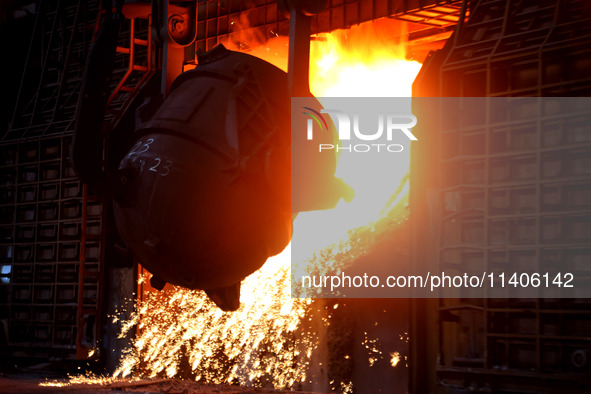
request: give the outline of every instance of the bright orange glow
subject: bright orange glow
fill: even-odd
[[[398,352],[392,352],[394,353],[390,353],[390,358],[391,356],[390,363],[392,367],[396,367],[400,361],[401,359],[400,353]]]
[[[311,45],[310,84],[312,93],[318,97],[410,97],[412,83],[422,65],[418,62],[406,60],[405,44],[400,41],[403,34],[402,23],[386,19],[367,23],[347,29],[318,35]]]
[[[290,293],[290,246],[283,253],[268,260],[265,266],[244,281],[241,293],[241,308],[235,313],[225,313],[216,308],[202,292],[169,286],[162,292],[147,292],[138,306],[138,313],[132,321],[125,323],[122,335],[140,325],[134,347],[122,361],[115,376],[126,377],[135,372],[148,377],[160,376],[173,377],[180,372],[202,382],[295,388],[313,379],[309,372],[315,368],[312,354],[318,345],[317,326],[327,324],[327,314],[322,303],[306,299],[292,299]],[[318,35],[311,44],[311,92],[318,96],[410,96],[412,82],[421,66],[418,62],[405,60],[405,49],[399,38],[404,35],[399,22],[387,20],[373,22],[347,30]],[[294,224],[294,237],[306,236],[304,243],[310,247],[308,256],[340,241],[346,241],[349,230],[370,225],[398,206],[405,205],[406,190],[391,198],[408,172],[409,153],[406,145],[404,152],[388,155],[372,155],[363,161],[352,161],[342,153],[336,175],[355,189],[356,196],[352,203],[340,202],[335,210],[306,213],[299,215]],[[276,37],[264,45],[247,51],[285,69],[287,62],[288,42],[286,37]],[[368,361],[372,365],[379,358],[387,357],[376,350]],[[335,382],[335,386],[340,385],[350,391],[350,382]],[[379,345],[366,338],[363,346]],[[309,328],[313,321],[320,321],[315,329]],[[229,49],[240,49],[225,43]]]
[[[317,97],[410,97],[413,82],[421,67],[419,62],[406,59],[405,25],[398,21],[385,18],[355,26],[349,29],[319,34],[311,40],[310,79],[310,91]],[[410,159],[408,144],[403,152],[392,155],[369,155],[365,158],[344,154],[340,156],[336,176],[342,179],[355,190],[356,197],[349,205],[341,201],[335,210],[299,214],[294,224],[294,237],[305,235],[306,239],[297,243],[311,248],[307,253],[310,257],[314,251],[336,243],[344,239],[349,231],[377,220],[386,210],[385,203],[394,206],[402,199],[406,200],[407,185],[398,199],[390,202],[389,198],[407,173]],[[277,37],[245,52],[263,59],[286,71],[289,41],[287,37]],[[227,48],[238,50],[242,48],[226,41]]]
[[[401,23],[393,20],[383,19],[346,29],[318,35],[311,45],[310,84],[312,93],[318,97],[410,97],[413,82],[421,66],[419,62],[406,60],[404,43],[400,39],[404,32]],[[342,153],[339,158],[336,176],[342,179],[355,190],[356,196],[351,203],[340,202],[334,210],[299,214],[294,225],[294,242],[310,248],[308,254],[345,239],[349,231],[376,221],[388,210],[385,205],[389,202],[390,208],[406,198],[407,185],[398,200],[388,201],[407,172],[410,160],[408,144],[403,152],[383,155],[359,155]],[[298,237],[305,237],[300,243]]]

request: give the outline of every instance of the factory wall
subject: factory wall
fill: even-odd
[[[74,125],[74,117],[87,54],[98,27],[99,1],[70,1],[34,3],[32,14],[3,26],[2,38],[18,50],[11,54],[21,67],[12,77],[19,87],[8,98],[11,104],[3,107],[0,146],[0,336],[3,345],[1,358],[6,361],[6,368],[20,367],[49,361],[71,369],[74,360],[98,360],[102,354],[104,327],[108,325],[107,314],[114,314],[113,306],[102,299],[107,292],[112,300],[117,292],[105,285],[107,268],[117,266],[122,269],[120,258],[104,258],[114,254],[114,244],[106,238],[109,207],[80,182],[70,163],[69,154]],[[113,78],[114,83],[120,81],[129,68],[129,54],[131,23],[128,19],[123,25]],[[113,113],[127,100],[123,94],[112,99],[109,119],[114,119]],[[141,38],[149,26],[135,20],[135,38]],[[28,25],[27,34],[14,35],[10,26]],[[137,49],[136,57],[142,54],[142,49]],[[130,271],[116,279],[131,275]]]
[[[574,107],[550,116],[543,122],[508,122],[502,127],[473,127],[459,121],[457,127],[445,128],[436,115],[425,121],[421,130],[423,142],[412,147],[411,172],[411,205],[413,232],[413,264],[434,266],[446,270],[478,266],[490,270],[497,266],[509,270],[527,266],[537,270],[550,265],[584,273],[591,265],[591,206],[589,202],[591,187],[591,131],[587,117],[577,117]],[[588,392],[590,388],[591,301],[586,298],[486,298],[414,299],[411,335],[412,392]],[[591,6],[585,1],[550,1],[474,0],[469,5],[467,22],[459,24],[443,49],[429,56],[413,86],[413,95],[431,97],[463,97],[467,106],[471,97],[578,97],[591,95]],[[517,101],[509,111],[526,113]]]

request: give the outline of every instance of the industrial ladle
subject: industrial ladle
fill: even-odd
[[[290,133],[290,98],[294,96],[311,97],[308,84],[310,32],[310,16],[324,9],[325,1],[282,0],[278,3],[290,16],[289,74],[260,59],[218,46],[207,52],[197,54],[198,64],[194,69],[180,74],[169,84],[171,69],[165,66],[171,62],[174,23],[168,23],[168,36],[162,33],[162,12],[153,18],[154,43],[161,48],[162,72],[153,75],[130,99],[113,123],[105,122],[109,84],[113,70],[119,27],[126,11],[121,0],[113,7],[106,7],[102,25],[88,55],[75,122],[75,132],[71,149],[71,161],[79,177],[111,207],[107,220],[116,224],[116,230],[106,236],[120,251],[129,253],[153,274],[151,285],[160,290],[168,283],[192,289],[202,289],[223,310],[229,311],[238,309],[241,281],[262,266],[269,257],[281,252],[290,241],[293,215],[301,211],[331,208],[346,193],[343,182],[334,177],[336,159],[334,154],[305,157],[306,166],[299,166],[299,158],[291,158],[292,144],[303,143],[297,131]],[[293,173],[298,173],[298,187],[291,181]],[[152,13],[167,8],[152,4]],[[162,50],[167,39],[171,50]]]

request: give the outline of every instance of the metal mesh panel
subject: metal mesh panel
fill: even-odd
[[[506,266],[508,270],[556,266],[566,270],[590,270],[591,209],[587,201],[591,183],[589,157],[591,153],[588,118],[577,116],[577,108],[564,109],[541,122],[507,122],[506,126],[492,128],[461,125],[433,130],[427,147],[413,149],[414,186],[413,211],[431,212],[419,217],[415,236],[439,248],[431,252],[415,247],[415,259],[434,261],[441,267],[475,267]],[[414,84],[414,95],[447,97],[494,96],[582,96],[591,94],[591,75],[587,66],[591,57],[591,11],[585,1],[472,1],[470,18],[458,33],[451,37],[444,48],[427,61]],[[506,392],[536,387],[535,392],[586,392],[590,387],[585,379],[591,366],[587,355],[591,340],[586,334],[590,328],[589,299],[468,299],[442,300],[426,313],[437,317],[440,335],[436,352],[440,355],[435,380],[446,386]],[[528,112],[531,108],[511,107],[506,113]],[[435,227],[439,236],[424,237]],[[427,175],[427,169],[441,169]]]
[[[237,0],[220,1],[216,0],[199,1],[198,10],[198,25],[196,49],[201,50],[209,50],[221,41],[229,40],[239,45],[243,43],[243,35],[256,36],[261,41],[279,35],[288,35],[289,22],[281,13],[275,0],[259,0],[255,1]],[[456,25],[459,15],[459,1],[416,0],[412,1],[390,0],[329,0],[327,7],[322,13],[313,17],[312,22],[312,33],[318,33],[347,28],[360,23],[384,17],[393,17],[412,22],[443,28]]]
[[[85,346],[96,346],[99,334],[96,329],[98,316],[93,311],[100,307],[100,299],[102,255],[100,251],[101,239],[97,238],[86,249],[86,271],[95,273],[85,281],[81,290],[79,276],[83,233],[100,235],[102,223],[102,205],[98,202],[90,202],[84,206],[86,200],[83,189],[70,164],[69,149],[77,100],[86,57],[95,29],[98,12],[98,2],[62,1],[43,3],[39,9],[22,83],[11,124],[0,144],[0,319],[4,320],[10,356],[26,358],[76,358],[78,328],[81,340]],[[82,215],[84,207],[89,212],[84,222]]]

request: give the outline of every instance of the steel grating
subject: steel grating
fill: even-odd
[[[17,359],[88,359],[99,345],[104,264],[104,214],[102,202],[93,197],[79,181],[70,163],[69,154],[75,112],[86,56],[96,30],[99,13],[99,2],[68,1],[44,2],[37,13],[20,89],[11,123],[0,141],[0,317],[10,357]],[[145,71],[133,74],[128,71],[147,65],[145,45],[132,40],[147,40],[149,27],[147,22],[126,20],[123,25],[112,88],[119,82],[125,87],[142,80]],[[111,108],[117,110],[131,93],[128,88],[112,97]],[[136,46],[135,63],[130,61],[131,44]]]
[[[416,213],[415,244],[428,233],[432,234],[426,242],[439,246],[430,251],[414,246],[414,262],[429,261],[441,267],[531,267],[554,266],[588,270],[591,256],[591,206],[588,201],[591,190],[591,134],[588,119],[571,108],[539,122],[509,122],[503,127],[472,127],[457,125],[449,130],[437,125],[430,131],[429,146],[413,148],[414,189],[411,196],[412,210]],[[491,390],[496,393],[529,390],[537,392],[587,392],[589,387],[587,353],[591,345],[591,301],[584,299],[539,298],[534,299],[444,299],[437,301],[418,301],[414,308],[428,325],[415,324],[415,332],[429,337],[424,348],[416,348],[415,384],[418,390],[444,386],[451,390]],[[414,84],[414,94],[420,96],[461,97],[529,97],[590,96],[591,88],[590,60],[591,56],[591,10],[585,1],[538,1],[472,1],[470,18],[450,39],[442,50],[430,56]],[[515,106],[506,110],[517,112],[523,110]],[[436,333],[428,327],[438,326]]]
[[[196,48],[200,50],[209,50],[222,41],[229,40],[238,45],[245,45],[244,37],[254,38],[261,42],[278,35],[288,35],[288,21],[281,13],[275,0],[260,0],[256,1],[234,0],[225,1],[208,0],[198,2],[198,26]],[[390,0],[329,0],[326,10],[312,18],[312,33],[318,33],[347,28],[357,24],[385,17],[390,17],[431,27],[446,29],[455,25],[458,21],[461,1],[416,0],[412,1]]]

